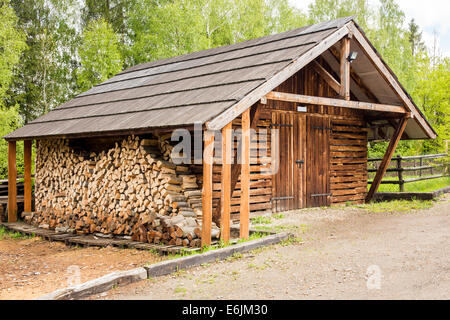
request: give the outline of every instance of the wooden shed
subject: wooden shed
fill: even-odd
[[[214,224],[220,227],[222,240],[228,241],[230,234],[230,219],[240,220],[240,237],[247,237],[250,214],[370,200],[377,188],[400,139],[434,139],[436,134],[392,72],[355,22],[350,17],[322,23],[235,44],[138,65],[122,72],[4,137],[9,143],[9,195],[8,216],[10,221],[17,220],[15,181],[15,145],[17,140],[25,140],[25,212],[31,212],[31,146],[34,139],[37,145],[35,198],[36,209],[30,222],[54,228],[65,225],[80,233],[99,232],[131,235],[142,241],[174,241],[162,233],[156,218],[183,216],[194,218],[202,232],[196,236],[204,244],[210,244]],[[173,146],[168,138],[175,129],[183,128],[192,131],[199,125],[203,133],[203,146],[193,146],[193,153],[203,149],[203,162],[188,165],[174,165],[169,152]],[[381,139],[391,141],[371,187],[367,193],[367,141]],[[228,132],[231,128],[241,128],[239,149]],[[185,245],[194,244],[195,235],[180,232]],[[264,170],[272,165],[277,154],[278,170],[268,173]],[[239,154],[242,163],[226,161],[233,154]],[[250,129],[256,129],[256,134],[250,136]]]

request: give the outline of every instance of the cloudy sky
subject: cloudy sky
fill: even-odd
[[[422,36],[428,47],[432,47],[434,39],[433,33],[437,31],[438,39],[438,47],[443,55],[450,57],[450,0],[429,0],[425,1],[421,0],[396,0],[400,7],[406,14],[407,22],[413,17],[423,32]],[[314,0],[289,0],[290,3],[301,9],[307,9],[308,5]],[[371,3],[378,4],[378,0],[370,0]]]

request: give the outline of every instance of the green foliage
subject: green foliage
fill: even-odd
[[[10,132],[14,130],[22,125],[22,120],[20,116],[18,111],[18,107],[2,108],[0,110],[0,137],[2,137]],[[8,143],[5,139],[0,139],[0,179],[7,179],[8,150]],[[19,175],[23,174],[24,167],[23,158],[23,143],[18,142],[16,146],[17,171]]]
[[[437,139],[424,142],[422,152],[426,153],[441,152],[445,151],[443,140],[450,140],[450,59],[446,58],[440,59],[435,57],[431,58],[424,54],[419,61],[418,76],[418,80],[413,93],[416,103],[420,108],[439,136]]]
[[[306,21],[305,16],[298,10],[290,6],[286,0],[181,0],[150,2],[143,0],[137,0],[130,13],[129,21],[131,38],[132,43],[129,50],[133,63],[138,63],[165,58],[238,42],[302,26]]]
[[[25,40],[25,34],[17,27],[18,19],[13,9],[10,5],[8,0],[0,0],[0,107],[3,107],[5,97],[13,78],[13,72],[14,68],[18,63],[22,53],[26,47]]]
[[[411,46],[411,52],[414,57],[416,53],[425,51],[425,45],[423,41],[422,40],[422,32],[419,31],[419,26],[416,24],[414,19],[412,19],[409,24],[408,27],[408,40]]]
[[[27,48],[24,52],[14,76],[14,80],[9,91],[9,98],[6,105],[10,106],[18,104],[20,113],[26,123],[43,114],[71,98],[76,90],[75,70],[77,66],[76,59],[76,48],[78,40],[75,28],[75,22],[78,0],[11,0],[11,4],[19,19],[19,24],[26,37]]]
[[[103,18],[90,23],[82,35],[82,43],[79,52],[81,62],[81,66],[78,70],[78,83],[81,90],[85,91],[89,89],[93,86],[106,80],[122,70],[123,62],[119,48],[119,41],[118,37],[114,32],[111,26]]]

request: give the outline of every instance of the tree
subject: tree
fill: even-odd
[[[419,62],[418,75],[418,79],[413,93],[414,99],[428,120],[436,131],[438,135],[437,139],[425,141],[423,144],[422,152],[428,153],[429,152],[444,151],[444,144],[443,140],[450,140],[450,134],[450,60],[448,57],[435,61],[424,53]]]
[[[81,62],[81,66],[78,70],[78,83],[80,90],[85,91],[97,84],[106,80],[122,70],[123,60],[119,48],[120,45],[118,36],[114,32],[111,26],[103,18],[90,23],[82,35],[82,43],[79,52]]]
[[[30,121],[52,109],[63,102],[71,98],[76,90],[75,71],[77,66],[76,55],[76,47],[78,43],[76,29],[76,16],[77,0],[11,0],[12,5],[18,17],[21,28],[26,34],[27,49],[24,53],[14,75],[14,80],[10,88],[8,105],[18,104],[20,113],[26,122]]]
[[[7,107],[5,104],[5,99],[10,85],[13,79],[14,69],[19,62],[23,51],[26,49],[25,38],[25,34],[17,27],[18,19],[8,1],[4,0],[0,0],[0,138],[17,128],[22,124],[21,118],[19,115],[17,106],[11,106]],[[7,143],[4,139],[0,139],[0,178],[5,178],[7,175],[7,159],[8,155],[7,148]],[[22,172],[23,162],[21,155],[23,154],[23,146],[18,145],[16,152],[19,154],[17,167],[19,172]]]
[[[16,129],[21,126],[23,122],[19,114],[17,105],[12,107],[0,109],[0,137],[2,137]],[[8,169],[8,142],[3,139],[0,139],[0,179],[4,179],[7,177]],[[17,170],[19,175],[23,173],[23,143],[18,143],[16,147],[16,155],[17,153],[16,164]]]
[[[311,24],[354,15],[357,22],[366,31],[368,27],[373,13],[368,0],[316,0],[309,5],[308,14],[308,22]]]
[[[3,107],[5,97],[13,78],[13,72],[14,68],[18,63],[23,51],[26,47],[25,40],[25,34],[17,27],[18,19],[14,11],[7,0],[0,0],[0,107]]]
[[[415,23],[414,19],[411,19],[411,20],[408,27],[409,31],[409,34],[408,39],[411,46],[411,50],[413,57],[418,51],[422,51],[425,49],[425,45],[423,41],[422,40],[422,32],[419,32],[419,26]]]
[[[132,9],[128,20],[130,29],[130,53],[134,64],[193,52],[214,47],[226,45],[283,31],[304,25],[306,21],[305,16],[299,11],[290,6],[287,0],[167,0],[155,1],[137,0],[135,5]]]

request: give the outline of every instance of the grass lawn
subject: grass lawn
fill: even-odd
[[[407,183],[404,184],[404,188],[405,192],[429,192],[437,190],[445,187],[450,186],[450,177],[442,177],[444,178],[433,179]],[[378,187],[378,192],[399,192],[399,186],[391,184],[380,184],[379,189]],[[417,178],[414,176],[408,176],[403,179]],[[392,180],[392,177],[387,177],[386,180]],[[370,188],[370,183],[367,187]]]
[[[370,212],[376,213],[385,212],[401,212],[413,210],[418,209],[425,209],[430,208],[434,204],[434,200],[392,200],[394,201],[373,202],[359,205],[355,205],[355,207],[363,208]]]

